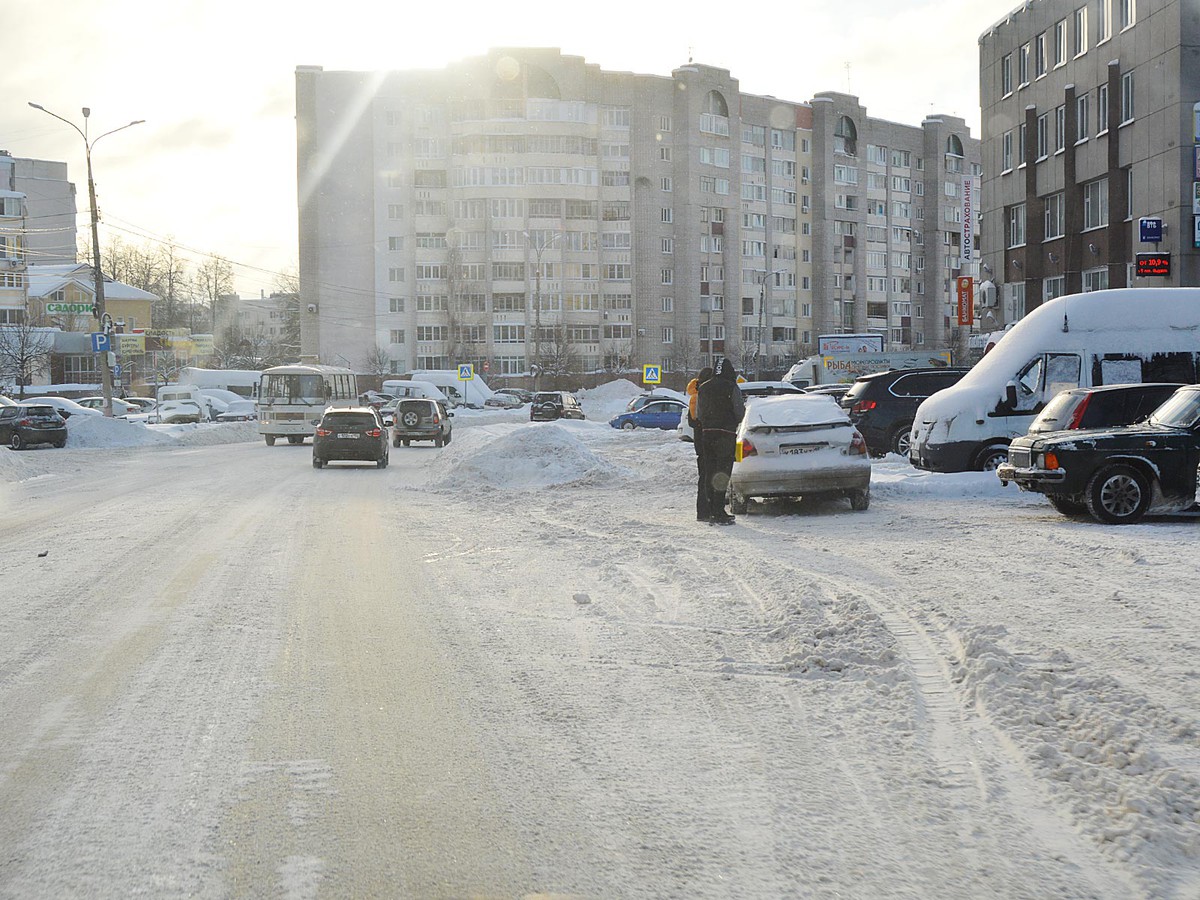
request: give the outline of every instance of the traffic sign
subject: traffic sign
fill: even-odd
[[[122,368],[120,364],[118,364],[113,367],[113,376],[118,379],[121,376]]]
[[[645,364],[643,367],[643,382],[647,384],[657,384],[661,383],[661,366],[653,364]]]
[[[474,376],[474,368],[473,364],[459,364],[457,368],[458,372],[457,378],[461,381],[473,380]]]
[[[105,332],[95,332],[90,334],[91,338],[92,351],[97,353],[111,351],[111,339],[109,334]]]

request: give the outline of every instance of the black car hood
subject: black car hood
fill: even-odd
[[[1027,447],[1037,450],[1068,445],[1073,445],[1079,448],[1100,447],[1107,449],[1119,449],[1137,450],[1152,446],[1162,447],[1174,443],[1186,443],[1191,436],[1187,429],[1161,425],[1139,424],[1086,430],[1069,430],[1027,435],[1013,441],[1012,446]]]

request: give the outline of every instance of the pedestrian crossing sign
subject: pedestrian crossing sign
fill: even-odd
[[[648,384],[659,384],[661,381],[661,366],[653,364],[647,364],[643,366],[643,383]]]
[[[459,364],[457,368],[458,372],[457,378],[461,381],[473,380],[474,376],[473,364]]]

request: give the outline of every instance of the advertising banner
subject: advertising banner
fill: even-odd
[[[962,259],[968,262],[975,259],[975,234],[977,222],[977,195],[978,179],[973,176],[963,177],[962,216]]]
[[[973,292],[973,278],[969,276],[956,278],[957,313],[957,323],[961,326],[968,326],[972,324],[974,319]]]

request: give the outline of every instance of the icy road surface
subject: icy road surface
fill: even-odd
[[[1179,517],[1119,529],[1061,517],[1039,498],[1002,489],[991,475],[924,476],[893,456],[875,465],[871,509],[855,514],[846,502],[760,508],[728,529],[695,523],[692,449],[667,433],[618,433],[600,421],[530,426],[519,412],[458,415],[453,444],[393,449],[389,470],[340,464],[315,472],[308,446],[94,440],[75,449],[0,454],[0,897],[314,897],[1188,897],[1200,897],[1200,602],[1197,597],[1200,521]]]

